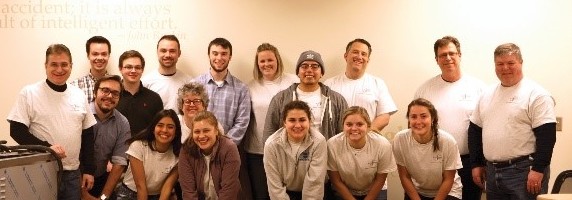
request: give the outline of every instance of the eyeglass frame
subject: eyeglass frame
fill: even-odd
[[[192,99],[194,100],[188,99],[184,99],[186,100],[181,100],[183,101],[183,105],[191,106],[191,104],[192,102],[192,105],[199,106],[203,105],[204,104],[203,100],[199,99]]]
[[[121,91],[113,90],[109,89],[111,88],[105,87],[99,87],[98,90],[100,90],[105,96],[109,96],[111,93],[111,97],[115,99],[119,99],[119,98],[121,95]]]
[[[321,65],[316,63],[309,63],[311,64],[306,63],[302,63],[299,68],[305,70],[312,69],[310,70],[317,71],[319,69],[321,69]]]

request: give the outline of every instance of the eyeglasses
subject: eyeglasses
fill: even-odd
[[[453,57],[459,55],[459,53],[457,52],[447,52],[445,53],[439,54],[438,57],[440,59],[445,59],[448,57],[446,56]]]
[[[321,68],[319,64],[308,64],[304,63],[300,65],[301,70],[302,69],[305,70],[311,69],[315,71]]]
[[[188,106],[192,106],[190,105],[192,104],[196,106],[199,106],[203,104],[203,101],[199,99],[189,100],[191,99],[185,99],[187,100],[183,100],[183,104]]]
[[[116,99],[120,97],[120,91],[114,90],[109,89],[111,88],[104,87],[100,87],[99,89],[104,95],[108,95],[111,94],[111,97]]]
[[[135,71],[142,71],[143,69],[143,67],[141,66],[136,66],[128,65],[121,68],[125,69],[129,71],[133,71],[131,70],[135,69]]]

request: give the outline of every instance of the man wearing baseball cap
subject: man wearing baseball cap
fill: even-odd
[[[295,83],[286,89],[275,95],[272,99],[268,109],[263,135],[264,140],[280,128],[283,124],[283,106],[294,100],[300,100],[305,102],[311,107],[313,122],[312,127],[317,129],[328,139],[342,131],[342,113],[348,106],[346,101],[343,96],[336,92],[320,82],[321,77],[325,74],[325,66],[320,54],[314,51],[310,50],[302,53],[297,61],[296,70],[296,74],[300,79],[300,83]]]

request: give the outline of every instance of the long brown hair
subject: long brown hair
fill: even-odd
[[[439,150],[438,135],[438,116],[437,111],[432,103],[428,100],[421,98],[420,98],[413,100],[408,106],[408,108],[406,116],[407,120],[409,116],[410,112],[412,106],[422,106],[427,108],[431,116],[431,121],[432,119],[431,126],[431,131],[434,137],[433,144],[433,150],[435,151]],[[408,119],[408,127],[409,128],[410,128],[409,121]]]

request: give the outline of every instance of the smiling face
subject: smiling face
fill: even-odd
[[[159,60],[160,67],[165,68],[170,68],[175,67],[181,54],[177,41],[165,39],[163,39],[158,43],[157,50],[158,62]]]
[[[368,129],[366,120],[359,114],[352,114],[350,115],[349,115],[345,118],[344,123],[343,129],[344,133],[351,143],[358,144],[365,144],[366,136]]]
[[[174,138],[176,133],[176,125],[174,121],[171,117],[164,117],[155,125],[154,132],[155,140],[158,146],[159,145],[170,145]]]
[[[450,42],[446,46],[438,47],[437,52],[436,61],[440,68],[443,74],[452,73],[458,73],[460,69],[461,54],[459,52],[457,48],[454,43]]]
[[[309,85],[318,85],[319,82],[322,76],[321,67],[318,62],[314,61],[305,61],[300,64],[300,65],[298,73],[298,77],[300,78],[300,84]]]
[[[413,134],[416,135],[420,136],[421,138],[425,138],[429,137],[430,138],[432,134],[431,131],[432,121],[432,117],[427,107],[418,105],[412,105],[409,111],[408,120],[409,125]]]
[[[128,83],[138,83],[140,80],[143,73],[144,69],[142,65],[141,59],[137,57],[131,57],[124,60],[123,61],[123,65],[120,70],[121,73],[123,77],[123,80]]]
[[[185,94],[182,99],[183,103],[182,107],[183,115],[192,118],[198,113],[205,110],[205,106],[200,96],[189,92],[190,93]]]
[[[360,76],[365,72],[369,59],[370,54],[369,53],[369,49],[367,45],[363,43],[359,42],[353,42],[348,50],[344,55],[344,59],[346,60],[346,72],[348,73],[355,74]]]
[[[258,53],[258,57],[257,62],[259,71],[261,72],[264,79],[267,80],[274,80],[276,77],[278,66],[277,58],[273,52],[269,50],[265,50],[267,51],[262,51]]]
[[[102,81],[99,86],[95,95],[95,102],[97,106],[96,109],[97,112],[108,113],[115,109],[119,100],[119,96],[115,96],[115,94],[120,94],[121,90],[121,86],[120,83],[114,80],[108,80],[106,81]],[[107,94],[105,94],[104,90],[110,92]]]
[[[47,79],[51,82],[57,85],[62,85],[66,84],[67,79],[70,77],[71,73],[72,66],[71,59],[66,53],[57,53],[53,54],[47,55],[47,59],[45,65]]]
[[[231,58],[230,48],[225,48],[219,45],[212,45],[210,48],[209,54],[209,58],[211,67],[211,69],[218,73],[224,72],[228,67],[229,62]]]
[[[515,54],[506,54],[504,55],[499,55],[494,58],[495,64],[495,71],[498,78],[503,86],[508,87],[512,86],[516,84],[523,78],[522,69],[522,63],[519,59]]]
[[[109,47],[106,43],[91,43],[90,46],[88,56],[87,56],[90,62],[91,67],[91,71],[92,70],[96,72],[105,72],[108,62],[110,56]]]
[[[287,112],[285,121],[284,122],[284,126],[286,130],[288,137],[288,139],[295,142],[299,142],[303,141],[303,140],[309,132],[310,123],[310,119],[308,115],[304,110],[300,109],[292,109]]]
[[[210,154],[211,153],[216,142],[219,134],[218,130],[214,124],[210,123],[207,119],[197,121],[193,121],[192,138],[194,143],[200,148],[202,153],[206,154]]]

